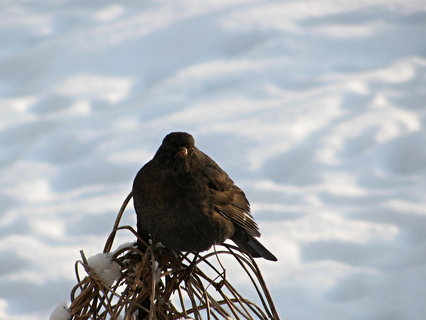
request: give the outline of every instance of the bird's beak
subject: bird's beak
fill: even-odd
[[[178,150],[177,155],[178,156],[180,157],[183,158],[187,157],[188,153],[188,149],[184,147],[182,147]]]

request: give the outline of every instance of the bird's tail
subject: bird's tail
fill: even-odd
[[[237,229],[234,235],[231,239],[236,243],[238,247],[242,249],[255,258],[262,257],[268,260],[273,261],[277,261],[277,258],[267,249],[255,238],[252,236],[248,235],[242,230]]]

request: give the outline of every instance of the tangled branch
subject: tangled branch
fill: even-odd
[[[72,319],[122,319],[126,320],[141,319],[155,320],[184,319],[205,319],[266,320],[270,319],[279,320],[270,294],[255,260],[235,246],[227,244],[216,245],[213,250],[197,254],[176,252],[146,241],[130,226],[120,226],[120,222],[125,209],[131,198],[129,193],[119,212],[113,229],[105,244],[104,253],[120,268],[119,277],[109,285],[90,264],[82,251],[82,259],[76,262],[75,267],[76,277],[78,282],[71,292],[71,304],[69,309]],[[231,284],[227,270],[245,276],[252,289],[250,293],[254,302],[245,297]],[[117,232],[131,232],[138,240],[133,244],[120,247],[116,251],[111,250]]]

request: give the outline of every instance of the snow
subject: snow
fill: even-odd
[[[141,166],[150,159],[167,133],[178,130],[193,133],[198,147],[215,159],[247,194],[262,234],[261,240],[279,259],[278,263],[259,262],[281,315],[286,319],[364,319],[422,320],[426,311],[426,209],[426,130],[426,43],[426,7],[423,0],[300,1],[233,0],[221,1],[101,1],[0,1],[0,319],[45,320],[59,301],[66,299],[75,283],[74,262],[79,259],[79,249],[92,254],[101,251],[119,208],[131,189],[132,180]],[[131,204],[122,223],[136,225]],[[116,244],[135,240],[119,232]],[[110,272],[107,283],[118,274],[103,256]]]
[[[118,246],[117,249],[115,249],[113,253],[114,255],[119,251],[131,248],[136,246],[136,242],[125,242],[127,243],[123,243]]]
[[[71,315],[69,311],[66,303],[61,303],[63,304],[58,305],[52,312],[50,316],[49,320],[67,320],[71,319]]]
[[[116,262],[111,259],[112,255],[108,253],[99,253],[93,256],[92,256],[87,259],[88,264],[101,279],[106,286],[111,286],[114,282],[114,281],[118,280],[121,274],[121,269],[117,262]]]

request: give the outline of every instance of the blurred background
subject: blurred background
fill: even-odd
[[[69,298],[69,292],[76,282],[73,268],[82,248],[88,257],[101,251],[121,203],[128,194],[138,169],[153,156],[164,135],[172,131],[192,132],[199,148],[215,159],[247,194],[262,233],[261,241],[278,256],[278,263],[259,261],[283,320],[333,319],[364,320],[422,320],[426,312],[426,131],[426,4],[423,0],[300,1],[233,0],[125,1],[64,0],[16,1],[0,1],[0,319],[36,320],[47,318],[54,307]],[[124,223],[135,224],[133,206],[128,207]]]

